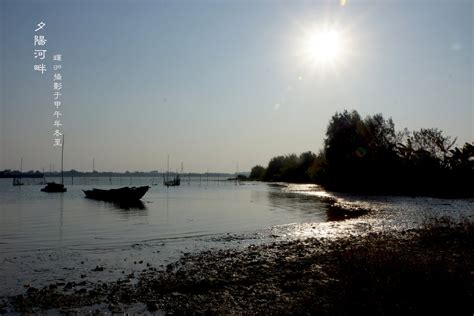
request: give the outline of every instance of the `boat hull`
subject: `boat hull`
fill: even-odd
[[[63,184],[59,184],[52,182],[54,183],[47,183],[47,185],[43,188],[41,190],[42,192],[51,193],[58,193],[67,192],[67,188],[65,188]]]
[[[166,181],[165,179],[164,184],[164,185],[168,187],[171,186],[179,186],[180,184],[180,177],[178,176],[177,175],[174,179]]]
[[[97,200],[110,201],[124,202],[133,201],[137,201],[141,199],[146,193],[150,187],[148,186],[143,186],[141,187],[126,187],[115,189],[106,190],[100,189],[84,190],[85,196],[88,198]]]

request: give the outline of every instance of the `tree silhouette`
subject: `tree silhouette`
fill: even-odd
[[[264,178],[265,172],[265,168],[259,165],[255,165],[251,170],[249,177],[252,180],[263,180]]]
[[[345,110],[334,114],[330,120],[326,132],[323,149],[316,155],[310,151],[299,155],[291,154],[272,158],[266,169],[258,165],[251,170],[255,179],[262,179],[266,181],[313,182],[320,184],[330,190],[371,193],[447,196],[474,196],[474,145],[466,143],[462,148],[453,148],[457,139],[444,135],[438,128],[423,128],[418,131],[410,132],[406,129],[397,132],[391,118],[385,119],[382,114],[376,114],[362,119],[358,112]]]

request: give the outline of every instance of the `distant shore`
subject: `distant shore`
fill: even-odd
[[[155,171],[142,171],[110,172],[100,172],[96,171],[90,172],[84,172],[73,170],[68,170],[63,173],[64,177],[157,177],[172,176],[178,174],[188,177],[197,177],[201,176],[216,177],[235,177],[235,173],[228,173],[210,172],[206,173],[186,172],[182,173],[174,172],[168,172],[170,173]],[[61,177],[61,171],[47,172],[33,171],[23,172],[12,170],[0,171],[0,178],[16,178],[14,177],[24,178]]]
[[[474,253],[471,248],[474,243],[474,222],[455,223],[439,220],[418,229],[402,231],[371,232],[363,236],[349,236],[336,239],[313,239],[279,242],[236,250],[208,251],[193,255],[187,253],[178,261],[159,270],[150,266],[138,275],[129,275],[110,283],[67,282],[51,284],[41,289],[29,288],[25,294],[10,298],[0,304],[0,313],[15,311],[28,313],[41,312],[52,309],[62,312],[160,312],[269,313],[289,314],[300,313],[311,313],[327,315],[338,315],[368,313],[373,314],[402,314],[407,313],[434,314],[471,314],[474,310]]]

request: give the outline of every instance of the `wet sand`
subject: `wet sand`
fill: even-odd
[[[474,298],[474,223],[467,221],[460,223],[438,220],[420,228],[403,231],[371,232],[363,235],[335,238],[310,238],[302,240],[284,241],[238,249],[207,251],[196,254],[184,254],[180,260],[161,269],[153,268],[152,263],[140,273],[126,275],[114,282],[62,282],[51,284],[40,289],[30,287],[21,295],[4,299],[0,304],[0,313],[10,312],[33,313],[48,311],[54,313],[108,313],[112,312],[151,313],[266,313],[292,314],[303,313],[333,315],[356,314],[398,314],[409,313],[432,314],[472,314]],[[103,267],[97,267],[95,273],[101,273]]]

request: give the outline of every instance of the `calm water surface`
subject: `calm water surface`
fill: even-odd
[[[366,197],[335,194],[325,192],[313,185],[271,185],[260,183],[237,184],[233,182],[214,179],[185,179],[180,187],[165,188],[155,178],[74,178],[74,185],[66,178],[67,193],[59,194],[40,192],[39,180],[24,179],[25,186],[13,187],[11,179],[0,179],[0,295],[11,295],[24,291],[25,286],[42,286],[59,280],[70,281],[107,281],[147,268],[147,264],[157,268],[175,260],[184,253],[219,247],[239,247],[271,240],[320,236],[334,236],[365,232],[376,229],[403,229],[421,224],[430,218],[448,217],[458,219],[474,219],[474,199],[450,200],[426,198],[390,197]],[[155,182],[159,184],[150,189],[143,199],[143,205],[126,209],[112,203],[85,199],[82,190],[93,188],[110,188],[129,185],[147,185]],[[331,200],[341,205],[366,208],[373,211],[368,215],[343,221],[332,221],[327,200]],[[99,272],[91,271],[97,266],[105,267],[104,271]]]
[[[128,185],[145,185],[160,181],[149,178],[75,178],[73,186],[70,179],[65,183],[69,191],[65,193],[49,193],[40,192],[39,180],[23,179],[25,186],[13,187],[11,179],[0,179],[0,280],[0,294],[11,294],[22,289],[24,285],[39,285],[60,278],[79,278],[85,274],[90,278],[110,278],[125,270],[141,270],[146,263],[158,266],[176,258],[183,251],[191,251],[230,244],[245,244],[258,242],[267,236],[271,227],[293,223],[322,222],[327,221],[326,204],[316,198],[283,192],[281,188],[259,183],[255,184],[238,185],[234,182],[199,179],[184,180],[181,186],[166,188],[160,183],[150,189],[144,197],[142,207],[123,208],[112,203],[85,199],[82,191],[91,187],[110,188]],[[89,271],[97,265],[106,267],[106,272],[93,274]],[[145,260],[141,265],[133,262]]]

